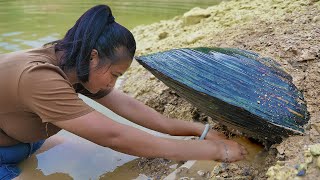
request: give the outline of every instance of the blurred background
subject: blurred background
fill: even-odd
[[[42,46],[44,43],[61,38],[65,34],[68,29],[72,27],[77,19],[88,9],[95,5],[102,4],[106,4],[110,6],[117,22],[123,25],[129,29],[131,29],[138,25],[145,24],[150,24],[165,19],[170,19],[177,15],[181,15],[194,7],[200,7],[205,8],[217,4],[223,0],[146,0],[142,1],[126,0],[105,1],[101,0],[94,1],[90,0],[57,0],[53,1],[49,0],[15,0],[0,0],[0,53],[15,51],[30,48]]]

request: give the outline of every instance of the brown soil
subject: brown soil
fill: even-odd
[[[240,178],[245,175],[247,179],[289,179],[298,178],[297,173],[303,174],[304,179],[317,179],[320,175],[320,158],[316,155],[310,153],[310,145],[320,143],[320,4],[319,0],[235,0],[205,9],[196,8],[171,20],[161,22],[146,26],[140,26],[133,29],[138,45],[137,55],[141,55],[175,48],[188,47],[234,47],[254,51],[264,56],[272,58],[282,65],[285,70],[293,77],[294,84],[304,93],[311,119],[305,128],[306,132],[305,136],[291,136],[279,144],[275,144],[265,153],[263,162],[252,162],[248,165],[234,165],[230,168],[225,167],[219,168],[224,170],[217,173],[212,172],[209,178],[216,179],[222,178],[222,173],[228,174],[224,178]],[[135,62],[126,74],[126,79],[122,85],[122,90],[167,116],[188,121],[199,121],[214,124],[213,120],[202,113],[158,80],[141,66]],[[162,173],[169,171],[165,168],[142,168],[144,174],[154,177],[162,177]],[[149,164],[148,167],[159,164],[158,161],[165,162],[164,160],[148,160],[152,163],[145,162],[142,158],[141,163]]]

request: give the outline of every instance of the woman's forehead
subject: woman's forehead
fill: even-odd
[[[123,69],[125,70],[131,65],[132,59],[125,59],[127,60],[122,60],[116,63],[112,64],[110,68],[113,70],[123,70]]]

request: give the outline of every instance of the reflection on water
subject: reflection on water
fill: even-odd
[[[137,157],[121,153],[108,148],[102,147],[68,132],[66,131],[60,131],[57,135],[50,137],[35,155],[25,161],[20,165],[22,172],[18,179],[50,179],[59,178],[59,180],[75,179],[79,180],[98,179],[106,173],[114,170],[118,167],[128,162],[137,158]],[[140,129],[157,136],[166,136],[158,132],[144,128],[129,121],[115,114],[106,108],[83,96],[79,96],[87,103],[102,113],[115,120],[120,123],[132,126]],[[139,175],[137,170],[125,175],[129,179],[136,177]]]
[[[120,153],[107,148],[102,147],[80,138],[65,131],[62,132],[48,140],[44,145],[44,146],[37,155],[30,158],[21,164],[22,172],[21,176],[18,178],[25,179],[47,179],[51,177],[53,179],[59,177],[59,180],[74,179],[81,180],[94,179],[98,179],[99,177],[107,172],[113,171],[117,167],[123,165],[123,164],[136,158],[136,157]]]

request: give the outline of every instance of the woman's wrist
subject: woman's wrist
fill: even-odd
[[[199,122],[191,122],[193,123],[191,127],[192,129],[192,134],[190,135],[200,137],[202,134],[205,128],[205,124],[203,124]]]

